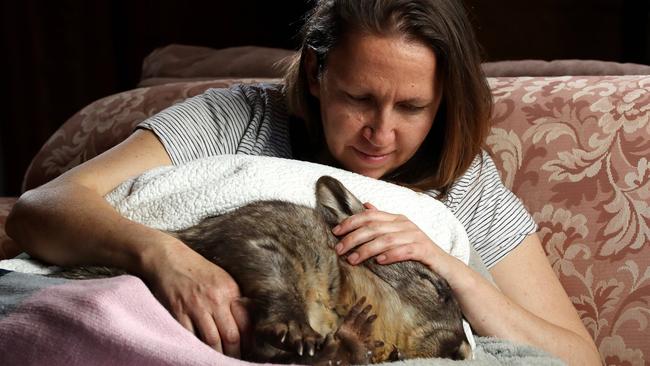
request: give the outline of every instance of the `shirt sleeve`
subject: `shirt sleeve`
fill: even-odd
[[[159,138],[175,165],[185,163],[199,158],[223,154],[235,154],[251,120],[251,110],[245,92],[238,86],[227,89],[209,89],[202,94],[195,96],[170,107],[140,123],[137,127],[151,130]]]
[[[502,182],[492,158],[484,151],[480,158],[456,184],[456,189],[452,188],[450,194],[452,211],[465,227],[471,243],[488,268],[490,268],[515,248],[528,236],[538,231],[536,223],[519,198],[514,195]]]

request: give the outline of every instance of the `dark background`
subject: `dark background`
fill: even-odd
[[[1,0],[0,17],[1,36],[0,51],[2,87],[0,125],[0,195],[19,195],[23,175],[31,159],[46,140],[66,119],[93,100],[135,87],[139,79],[142,59],[155,48],[174,43],[208,46],[218,48],[242,45],[295,48],[298,42],[293,36],[300,27],[302,14],[310,7],[309,2],[293,0],[228,1],[78,0]],[[549,0],[532,2],[520,0],[465,0],[483,49],[485,61],[513,59],[567,59],[574,58],[650,64],[650,0]]]

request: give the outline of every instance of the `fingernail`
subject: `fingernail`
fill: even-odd
[[[339,233],[341,229],[340,225],[335,226],[332,230],[332,231],[334,234],[338,234]]]
[[[339,254],[341,254],[343,247],[343,245],[339,243],[335,247],[335,251]]]
[[[352,253],[352,254],[348,256],[348,260],[351,264],[355,264],[359,257],[360,256],[356,253]]]
[[[384,255],[380,255],[376,257],[377,262],[381,262],[380,263],[385,261],[386,260],[386,256]]]

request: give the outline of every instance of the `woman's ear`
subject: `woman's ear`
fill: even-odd
[[[316,98],[320,98],[320,88],[319,67],[316,55],[315,50],[308,46],[305,53],[305,67],[306,75],[310,93]]]

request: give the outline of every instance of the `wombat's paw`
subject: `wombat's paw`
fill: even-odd
[[[315,365],[332,366],[358,365],[371,363],[375,348],[384,346],[382,341],[374,341],[370,338],[372,333],[372,325],[377,316],[375,315],[370,315],[371,305],[364,306],[365,298],[363,298],[353,306],[345,317],[338,330],[333,334],[328,334],[319,352]]]
[[[323,342],[323,337],[318,333],[308,324],[302,324],[292,320],[285,322],[281,322],[258,325],[256,332],[258,336],[267,343],[279,349],[290,352],[295,352],[300,356],[306,355],[313,356],[316,350]]]
[[[340,339],[336,338],[333,333],[329,333],[325,339],[322,346],[317,355],[318,356],[314,361],[314,366],[346,366],[350,365],[350,357],[348,352],[342,347]]]
[[[371,339],[373,327],[373,322],[377,319],[377,315],[369,313],[372,308],[370,304],[364,306],[366,298],[362,297],[349,311],[336,333],[336,337],[340,339],[344,347],[350,351],[350,359],[352,364],[366,364],[370,362],[374,353],[375,349],[383,346],[383,342]]]
[[[345,317],[336,334],[342,338],[348,338],[355,337],[363,341],[369,340],[373,328],[372,326],[377,317],[375,314],[370,315],[370,311],[373,306],[369,304],[365,306],[364,305],[366,298],[362,297],[348,312]]]

